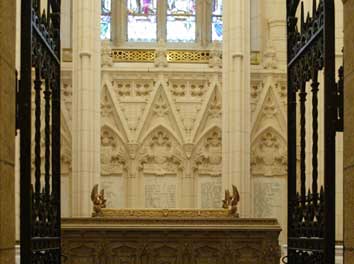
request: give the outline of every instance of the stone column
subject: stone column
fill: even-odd
[[[75,0],[73,3],[73,125],[72,138],[73,142],[72,151],[72,173],[73,179],[72,194],[73,216],[89,216],[92,211],[92,207],[90,199],[90,192],[95,183],[99,183],[100,177],[100,91],[101,87],[100,38],[100,12],[101,8],[99,0]]]
[[[345,84],[344,97],[344,145],[344,179],[343,190],[344,188],[343,196],[344,206],[343,210],[344,214],[344,232],[343,230],[344,238],[344,263],[354,263],[354,227],[353,223],[354,215],[354,194],[353,190],[354,184],[354,137],[353,139],[354,131],[354,108],[353,104],[354,100],[354,22],[353,18],[354,10],[354,0],[343,0],[344,20],[344,80]]]
[[[225,0],[224,5],[223,12],[224,26],[223,53],[223,157],[223,188],[231,188],[232,184],[236,185],[240,193],[241,198],[239,206],[239,212],[242,217],[246,217],[250,216],[251,199],[250,198],[250,123],[251,119],[250,112],[250,30],[250,0]]]
[[[16,23],[16,1],[10,0],[0,0],[0,7],[1,20],[0,27],[0,116],[0,206],[0,263],[4,263],[15,264],[15,164],[15,91],[16,87],[15,76]]]

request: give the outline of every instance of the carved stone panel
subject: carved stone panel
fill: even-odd
[[[123,174],[127,169],[127,152],[122,142],[117,135],[113,130],[106,126],[101,129],[101,175],[106,176],[119,174]]]
[[[199,175],[198,178],[198,190],[199,188],[198,197],[198,207],[201,208],[221,208],[222,206],[222,180],[221,176]]]
[[[176,208],[177,204],[177,177],[174,175],[169,176],[165,175],[163,176],[145,175],[144,178],[145,205],[145,208]]]
[[[286,175],[287,171],[287,167],[286,148],[285,141],[275,130],[271,129],[267,129],[257,138],[252,147],[251,164],[252,175],[278,176]]]

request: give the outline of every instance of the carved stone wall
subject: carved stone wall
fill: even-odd
[[[125,203],[121,203],[122,207],[142,207],[155,208],[196,207],[205,191],[198,188],[198,177],[210,175],[221,178],[221,81],[221,74],[220,69],[210,70],[207,65],[203,65],[209,73],[192,68],[189,72],[179,72],[175,69],[150,72],[146,70],[132,70],[119,74],[114,71],[103,70],[101,111],[102,115],[102,127],[110,127],[119,145],[123,149],[120,160],[124,160],[125,172],[121,174],[121,184],[126,184],[127,188],[117,188],[116,193],[122,189]],[[112,150],[113,141],[107,148],[102,141],[101,148],[102,181],[106,178],[104,172],[105,167],[117,168],[112,158],[106,157]],[[221,188],[214,188],[214,194],[221,200]],[[214,203],[204,202],[204,207],[213,207]],[[107,144],[114,139],[106,139]]]
[[[188,71],[176,64],[161,68],[156,66],[151,70],[147,63],[108,63],[103,59],[101,94],[101,185],[105,189],[109,207],[122,208],[165,208],[207,208],[220,207],[223,193],[222,186],[222,94],[221,69],[207,64],[189,65]],[[252,212],[254,216],[265,217],[278,217],[282,225],[286,224],[286,140],[286,76],[282,68],[269,68],[265,63],[252,66],[250,94],[252,114],[251,155],[251,168]],[[63,75],[63,136],[64,148],[68,150],[70,145],[71,109],[71,92],[70,71]],[[70,151],[64,151],[63,156],[68,163],[64,166],[68,176],[63,176],[63,190],[69,195],[63,195],[70,209]]]
[[[105,189],[109,207],[123,208],[127,207],[144,208],[205,207],[203,208],[220,207],[222,198],[221,181],[222,162],[221,155],[221,69],[207,64],[191,65],[189,70],[182,70],[179,65],[169,65],[161,69],[157,66],[152,72],[146,63],[126,63],[122,72],[122,64],[107,63],[107,60],[102,60],[101,113],[101,185]],[[62,75],[62,106],[63,124],[62,139],[63,145],[62,162],[64,170],[62,179],[63,191],[63,216],[70,216],[71,170],[71,137],[72,95],[71,72],[67,66]],[[139,65],[138,70],[134,65]],[[110,48],[105,46],[104,50]]]
[[[259,66],[257,72],[254,72],[251,79],[251,97],[252,119],[251,148],[251,171],[252,209],[254,217],[276,217],[284,229],[280,237],[281,243],[286,243],[287,207],[287,135],[286,110],[287,95],[286,83],[287,77],[283,69],[277,67],[269,69],[269,58],[263,60],[263,65]]]

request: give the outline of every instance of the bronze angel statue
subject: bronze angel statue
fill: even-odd
[[[237,211],[237,205],[240,199],[240,196],[238,191],[235,185],[232,185],[232,189],[233,191],[232,196],[227,188],[225,191],[225,197],[223,201],[223,207],[224,209],[228,209],[230,214],[236,216],[238,216]]]
[[[94,217],[103,215],[102,214],[102,208],[105,208],[106,206],[106,200],[104,197],[104,192],[103,188],[99,193],[98,184],[96,184],[93,188],[91,194],[91,199],[93,203],[93,211],[92,216]]]

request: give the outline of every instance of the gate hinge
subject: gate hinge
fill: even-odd
[[[16,107],[15,111],[15,115],[16,121],[15,119],[16,124],[15,133],[17,136],[17,130],[21,129],[20,128],[20,104],[21,100],[20,91],[20,80],[18,78],[18,73],[16,70],[16,94],[15,98],[16,104],[15,102]]]
[[[344,70],[343,66],[339,66],[341,67],[338,70],[338,81],[336,84],[336,92],[337,96],[336,101],[336,115],[337,119],[336,126],[336,131],[339,132],[343,132],[344,128],[344,107],[343,109],[344,103]]]

